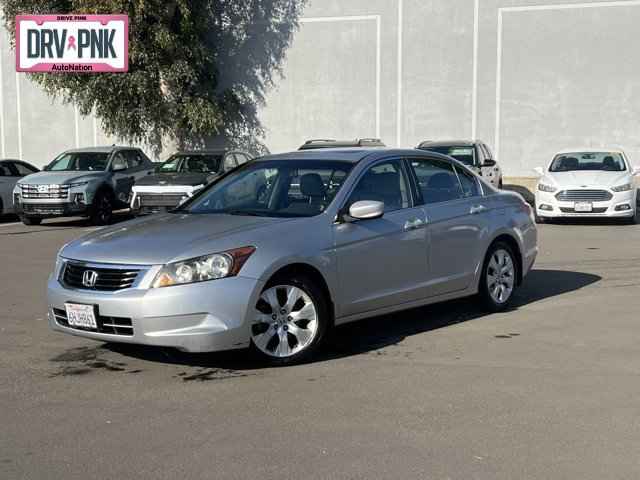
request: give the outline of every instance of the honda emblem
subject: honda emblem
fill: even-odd
[[[90,270],[85,270],[82,276],[82,282],[85,287],[92,288],[94,287],[98,278],[98,274],[96,271]]]

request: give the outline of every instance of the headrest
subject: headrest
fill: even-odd
[[[441,172],[443,173],[437,173],[431,176],[428,181],[427,188],[432,189],[453,189],[456,187],[456,183],[454,179],[453,174],[447,173]]]
[[[316,173],[309,173],[301,176],[300,183],[300,187],[302,195],[310,197],[325,197],[325,188],[324,184],[320,175]]]

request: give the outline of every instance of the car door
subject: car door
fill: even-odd
[[[10,168],[9,162],[0,162],[0,214],[13,211],[12,191],[18,178]]]
[[[125,153],[125,150],[119,150],[113,154],[110,167],[112,174],[112,179],[116,200],[119,204],[128,204],[129,194],[135,181],[135,177],[129,168],[128,159]]]
[[[482,237],[485,233],[488,223],[487,210],[483,202],[482,192],[475,176],[465,169],[443,159],[418,157],[409,159],[409,164],[416,180],[421,200],[425,204],[427,225],[426,236],[429,247],[429,297],[465,290],[474,278],[479,250],[482,246]]]
[[[384,159],[372,165],[362,174],[341,211],[347,212],[350,205],[357,201],[366,200],[384,201],[385,212],[382,218],[356,221],[339,221],[334,224],[334,240],[339,280],[342,309],[341,314],[347,316],[414,301],[424,297],[428,251],[425,239],[425,212],[423,208],[415,205],[405,165],[401,159]]]

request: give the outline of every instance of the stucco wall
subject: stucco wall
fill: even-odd
[[[640,156],[640,144],[635,135],[640,119],[640,58],[635,51],[635,27],[640,21],[640,0],[578,2],[535,0],[312,0],[306,9],[284,65],[284,76],[268,97],[260,117],[267,130],[266,145],[274,153],[296,148],[307,138],[381,137],[389,146],[414,146],[423,139],[482,137],[495,151],[507,177],[532,177],[532,168],[547,162],[555,151],[568,147],[613,145],[626,149],[633,161]],[[78,116],[72,107],[54,104],[22,75],[15,74],[14,59],[4,32],[0,39],[0,140],[3,157],[19,156],[40,166],[64,148],[114,142],[103,135],[98,122]]]

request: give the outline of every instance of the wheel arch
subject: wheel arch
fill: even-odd
[[[514,235],[507,233],[500,233],[493,239],[489,245],[485,254],[485,260],[488,253],[493,247],[497,243],[501,242],[505,243],[510,246],[516,256],[517,267],[516,272],[517,277],[516,279],[516,283],[518,286],[522,284],[523,278],[523,267],[524,269],[522,250],[520,244]]]
[[[288,278],[295,275],[302,275],[307,277],[314,281],[318,287],[322,290],[325,295],[330,315],[330,320],[333,325],[335,317],[335,307],[332,292],[322,272],[314,266],[308,263],[302,262],[295,262],[281,266],[271,274],[265,284],[266,286],[279,278]]]

